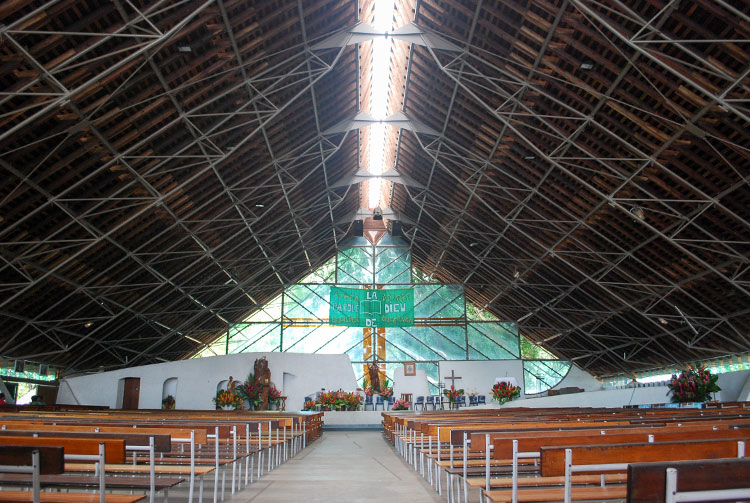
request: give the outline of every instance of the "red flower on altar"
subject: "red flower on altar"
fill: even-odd
[[[520,397],[520,387],[511,385],[506,382],[499,382],[494,385],[491,391],[493,399],[497,401],[501,405],[516,398]]]

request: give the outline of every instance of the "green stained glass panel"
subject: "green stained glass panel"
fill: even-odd
[[[287,287],[284,294],[284,320],[305,319],[313,319],[317,321],[328,320],[330,287],[329,285],[310,284],[298,284]]]
[[[281,328],[279,323],[244,323],[235,325],[230,329],[229,348],[228,354],[232,354],[250,352],[270,352],[279,350],[280,342],[280,334]]]
[[[465,317],[464,296],[462,287],[457,285],[430,284],[426,285],[415,285],[414,289],[415,305],[415,317],[420,318],[459,318],[463,319]]]
[[[340,284],[346,284],[359,283],[372,284],[374,280],[374,266],[371,248],[367,247],[355,247],[342,250],[338,255],[338,261],[337,282]]]
[[[377,248],[375,265],[376,279],[376,283],[382,284],[393,283],[411,283],[411,277],[410,269],[411,263],[410,253],[408,248],[402,248],[385,247],[381,248]]]
[[[469,323],[467,327],[470,350],[470,360],[473,355],[477,355],[479,359],[515,359],[519,358],[519,339],[517,333],[517,329],[515,324],[502,323]]]
[[[570,362],[557,360],[531,360],[523,362],[524,374],[524,394],[532,394],[544,392],[560,383],[567,374],[571,366]]]

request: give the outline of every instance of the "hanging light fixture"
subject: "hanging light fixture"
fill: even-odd
[[[635,206],[630,209],[630,212],[633,216],[642,221],[645,221],[645,212],[643,208],[639,206]]]

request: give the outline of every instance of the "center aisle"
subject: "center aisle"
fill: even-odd
[[[295,457],[227,500],[233,503],[242,502],[266,503],[275,502],[345,502],[350,503],[387,501],[391,502],[430,503],[442,501],[429,484],[404,462],[384,439],[380,431],[326,431],[321,437]]]

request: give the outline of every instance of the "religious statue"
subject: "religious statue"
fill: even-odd
[[[268,410],[268,405],[269,391],[271,383],[271,375],[266,357],[265,356],[256,360],[254,366],[254,376],[255,382],[261,386],[261,391],[259,395],[261,402],[257,407],[258,410]]]
[[[236,385],[237,383],[233,378],[232,376],[229,376],[229,378],[227,386],[227,392],[232,393],[234,393],[236,389]]]
[[[373,363],[368,366],[369,383],[373,390],[380,391],[380,370],[377,364],[373,362]]]

